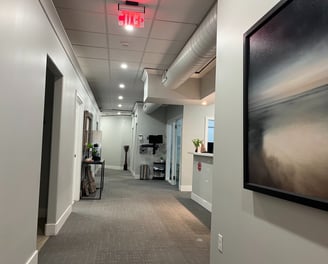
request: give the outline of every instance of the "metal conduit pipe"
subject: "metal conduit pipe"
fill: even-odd
[[[216,56],[216,49],[217,15],[217,4],[215,4],[206,17],[202,22],[190,39],[184,47],[177,57],[168,69],[162,76],[162,84],[166,87],[171,89],[175,89],[185,82],[188,78],[206,64],[212,59]]]

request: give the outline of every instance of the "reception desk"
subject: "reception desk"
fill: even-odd
[[[205,208],[211,212],[212,208],[212,188],[213,166],[213,153],[204,153],[190,152],[193,156],[193,169],[192,186],[192,190],[191,199],[198,203]]]

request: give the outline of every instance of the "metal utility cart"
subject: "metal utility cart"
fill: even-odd
[[[153,162],[153,179],[165,179],[165,171],[166,163],[164,162]]]

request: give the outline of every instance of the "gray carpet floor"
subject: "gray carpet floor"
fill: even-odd
[[[57,236],[49,238],[39,253],[39,264],[163,264],[209,264],[210,233],[210,213],[190,199],[190,193],[181,193],[173,186],[164,181],[156,180],[136,180],[129,173],[115,170],[106,170],[104,190],[102,199],[90,201],[85,200],[75,203],[72,213]]]

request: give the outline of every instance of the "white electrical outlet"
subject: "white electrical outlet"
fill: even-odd
[[[220,234],[218,234],[218,249],[222,254],[223,252],[223,236]]]

